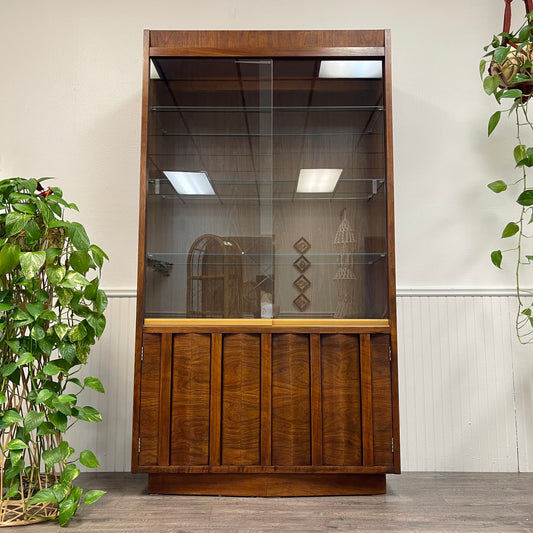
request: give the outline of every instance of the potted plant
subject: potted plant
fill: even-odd
[[[97,500],[104,492],[96,490],[85,492],[73,483],[80,472],[78,463],[92,468],[99,465],[92,451],[83,450],[78,456],[64,438],[65,431],[77,420],[93,422],[100,421],[101,417],[97,410],[80,402],[82,393],[87,387],[102,393],[104,389],[98,378],[90,377],[80,380],[76,375],[89,356],[90,348],[103,333],[105,326],[106,295],[99,287],[101,267],[107,256],[98,246],[91,244],[81,223],[68,221],[63,217],[66,209],[77,209],[76,205],[65,201],[61,190],[57,187],[43,188],[41,179],[10,178],[0,181],[0,499],[0,526],[21,524],[39,520],[58,519],[60,525],[66,524],[74,514],[82,501],[89,504]]]
[[[510,32],[510,1],[507,0],[504,22],[504,31],[498,35],[493,36],[491,43],[484,48],[486,53],[479,66],[485,92],[494,97],[498,105],[504,107],[492,113],[487,124],[489,137],[500,122],[501,117],[505,114],[515,123],[516,143],[513,152],[513,160],[517,175],[509,180],[498,179],[488,184],[489,188],[496,193],[510,192],[515,195],[518,207],[515,219],[507,223],[502,231],[501,238],[513,242],[503,249],[494,250],[491,254],[492,263],[498,268],[502,267],[504,255],[511,256],[515,275],[517,301],[516,328],[518,339],[523,343],[533,342],[533,303],[531,292],[524,289],[521,284],[523,269],[533,262],[533,250],[529,241],[533,234],[533,190],[529,183],[529,170],[533,165],[533,124],[528,108],[533,92],[533,0],[524,0],[527,14],[524,23],[516,32]]]

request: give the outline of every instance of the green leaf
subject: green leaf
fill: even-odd
[[[25,227],[26,235],[25,241],[26,245],[31,246],[35,245],[39,240],[41,236],[40,228],[36,222],[32,219],[33,220],[29,220]]]
[[[491,260],[494,265],[499,268],[501,268],[502,258],[502,252],[499,250],[491,252]]]
[[[102,418],[99,412],[94,408],[90,406],[86,406],[84,407],[78,407],[73,409],[73,416],[81,420],[93,422],[101,422]]]
[[[105,252],[99,247],[96,245],[90,245],[89,250],[95,263],[100,269],[102,268],[104,259],[110,260],[109,259],[109,258]]]
[[[99,463],[92,451],[88,450],[83,450],[80,455],[80,463],[89,468],[95,468],[99,466]]]
[[[29,279],[33,278],[44,264],[46,260],[46,253],[43,251],[36,252],[31,252],[21,253],[20,258],[20,263],[24,276]]]
[[[505,46],[500,46],[495,49],[493,53],[493,57],[494,61],[500,64],[504,62],[507,57],[509,52],[509,48]]]
[[[87,330],[83,323],[80,323],[72,327],[68,333],[68,337],[71,342],[75,342],[79,341],[84,338],[87,334]]]
[[[0,312],[5,312],[14,309],[15,306],[13,304],[9,303],[0,303]]]
[[[108,305],[108,300],[106,295],[104,291],[100,290],[97,291],[96,304],[96,309],[98,314],[103,314]]]
[[[53,490],[55,495],[58,502],[62,502],[64,500],[68,493],[69,489],[68,484],[58,483],[57,483],[53,486]]]
[[[35,404],[38,405],[45,402],[55,395],[53,392],[47,389],[43,389],[41,390],[40,390],[35,401]]]
[[[81,274],[78,272],[73,271],[69,271],[60,283],[60,287],[73,289],[79,286],[84,286],[89,285],[90,282]]]
[[[88,271],[91,266],[91,258],[87,252],[73,251],[70,257],[70,264],[73,269],[79,273],[84,274]]]
[[[518,145],[514,148],[513,152],[514,158],[516,163],[518,164],[526,158],[527,156],[526,146],[524,145]]]
[[[68,330],[68,325],[63,323],[58,323],[53,326],[54,331],[59,339],[59,341],[63,339]]]
[[[90,344],[87,339],[84,339],[76,344],[76,357],[81,364],[85,364],[87,362],[90,352]]]
[[[531,32],[532,28],[531,25],[526,25],[520,30],[519,35],[519,40],[522,41],[528,41],[531,36]]]
[[[78,506],[78,502],[70,498],[60,503],[59,508],[59,525],[62,526],[66,525],[70,520],[76,511]]]
[[[46,375],[53,376],[59,373],[61,370],[57,365],[51,362],[48,362],[43,368],[43,373]]]
[[[14,440],[10,440],[7,446],[8,451],[9,450],[19,450],[26,449],[29,447],[26,443],[19,439],[12,439]]]
[[[48,248],[45,250],[48,262],[52,262],[55,258],[61,254],[61,248],[55,248],[51,247],[53,248]]]
[[[514,89],[504,90],[501,95],[500,98],[520,98],[524,95],[523,94],[521,90],[516,88]]]
[[[19,460],[4,472],[4,480],[8,480],[13,479],[19,475],[24,469],[25,464],[23,460]]]
[[[49,265],[46,270],[46,274],[49,280],[52,285],[58,285],[63,279],[66,273],[66,268],[63,266],[53,265]]]
[[[29,503],[31,505],[39,503],[52,502],[57,502],[55,494],[52,488],[45,488],[38,491],[31,499]]]
[[[61,483],[69,483],[71,482],[79,476],[80,472],[80,470],[73,464],[68,464],[64,469],[61,475]]]
[[[50,468],[54,465],[61,462],[66,460],[72,454],[74,450],[70,447],[66,441],[62,441],[57,447],[47,450],[44,450],[42,454],[42,458],[47,468]]]
[[[19,212],[31,215],[35,215],[36,210],[34,206],[32,204],[26,203],[16,203],[12,205],[14,209]]]
[[[17,244],[5,243],[2,247],[0,251],[0,275],[4,275],[10,272],[17,267],[19,263],[20,253],[20,248]]]
[[[51,422],[43,422],[39,427],[37,431],[37,435],[39,436],[51,434],[56,434],[58,431]]]
[[[524,191],[518,196],[517,203],[523,206],[532,206],[533,204],[533,189],[529,189]]]
[[[45,420],[45,412],[29,411],[26,415],[24,419],[24,427],[28,432],[32,431],[41,425]]]
[[[31,338],[37,341],[38,341],[45,338],[46,334],[43,328],[37,324],[35,324],[31,330]]]
[[[91,490],[86,493],[84,497],[84,501],[86,505],[89,505],[95,502],[100,498],[106,493],[106,491],[98,490]]]
[[[490,118],[488,124],[488,135],[490,136],[491,134],[494,130],[499,122],[501,115],[501,111],[496,111]]]
[[[57,287],[55,291],[57,295],[59,301],[62,307],[67,307],[72,299],[75,292],[70,289],[67,289],[59,287]]]
[[[28,352],[23,352],[17,360],[17,366],[20,366],[25,365],[34,361],[36,359],[35,358],[32,353]]]
[[[23,230],[29,218],[28,215],[16,212],[7,213],[5,225],[6,237],[9,237],[19,233]]]
[[[6,363],[0,367],[0,374],[1,374],[5,377],[10,376],[18,367],[18,366],[17,362],[8,362],[10,363]]]
[[[483,58],[480,62],[479,67],[479,73],[481,78],[483,78],[483,75],[486,67],[487,61],[484,59]]]
[[[57,413],[52,413],[49,415],[49,419],[52,424],[60,431],[65,432],[67,428],[67,416],[60,412],[55,412]]]
[[[86,377],[84,380],[84,385],[96,391],[101,393],[105,393],[104,387],[103,386],[99,379],[95,377]]]
[[[88,252],[90,244],[89,239],[83,226],[80,223],[75,222],[68,224],[68,231],[70,239],[75,248],[80,251],[84,252]]]
[[[487,76],[483,81],[483,87],[485,92],[489,95],[493,94],[495,92],[499,85],[499,78],[496,76]]]
[[[530,308],[527,308],[523,310],[521,314],[528,316],[531,316],[532,312]]]
[[[19,489],[19,483],[16,479],[3,496],[4,500],[5,499],[13,498],[18,493]]]
[[[493,192],[498,193],[505,191],[507,188],[507,184],[502,180],[498,180],[488,184],[488,186]]]
[[[97,337],[100,338],[103,333],[104,330],[106,325],[106,320],[105,318],[102,314],[101,316],[94,317],[96,316],[90,316],[87,320],[89,324],[93,329],[94,330]]]
[[[44,308],[44,306],[42,302],[33,303],[27,302],[26,304],[26,308],[29,313],[35,318],[39,317],[39,315],[43,312]]]
[[[76,396],[68,394],[62,394],[57,397],[57,402],[62,403],[67,403],[76,402],[77,399]]]
[[[70,363],[74,363],[73,362],[76,356],[76,345],[71,343],[63,342],[59,344],[59,353],[64,359]]]
[[[14,423],[18,423],[23,422],[23,417],[16,411],[11,409],[11,410],[6,411],[3,415],[0,420],[6,427]]]
[[[55,338],[54,338],[49,335],[48,335],[38,341],[38,344],[39,348],[46,354],[49,356],[51,355],[55,347],[56,341],[55,343]]]

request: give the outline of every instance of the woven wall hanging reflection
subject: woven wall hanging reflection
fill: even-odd
[[[301,254],[292,265],[302,274],[292,283],[301,292],[293,301],[293,303],[298,310],[302,312],[309,306],[311,302],[303,293],[310,287],[311,283],[303,274],[311,265],[310,261],[303,255],[311,248],[311,244],[302,236],[292,246]]]
[[[334,244],[335,248],[338,253],[337,266],[337,270],[334,279],[337,295],[337,303],[334,318],[343,318],[351,316],[355,312],[354,305],[353,282],[356,278],[354,270],[354,255],[356,243],[356,238],[353,230],[347,219],[345,208],[341,214],[341,222],[337,230],[334,240]]]

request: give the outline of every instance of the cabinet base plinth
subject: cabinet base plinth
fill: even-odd
[[[282,496],[316,496],[339,495],[361,495],[382,494],[386,493],[386,474],[279,474],[148,474],[148,493],[155,494],[198,495],[241,496],[277,497]]]

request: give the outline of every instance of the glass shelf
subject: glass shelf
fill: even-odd
[[[153,106],[149,109],[154,112],[176,112],[180,111],[207,112],[217,112],[234,111],[239,112],[243,111],[252,112],[265,112],[306,111],[375,111],[384,111],[384,106],[321,106],[273,106],[269,107],[249,106],[175,106],[170,105],[166,106]]]

